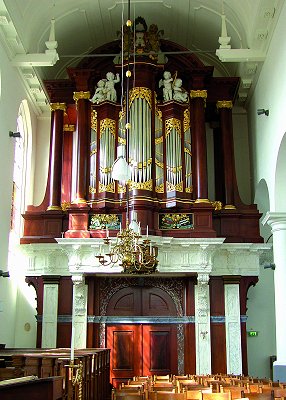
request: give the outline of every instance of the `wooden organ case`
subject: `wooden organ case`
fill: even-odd
[[[232,111],[239,84],[239,77],[213,77],[214,68],[203,64],[197,57],[178,45],[160,38],[160,56],[141,48],[136,48],[136,56],[127,62],[111,55],[120,54],[120,40],[109,43],[83,59],[75,68],[67,68],[68,79],[44,81],[51,105],[51,123],[49,169],[46,192],[41,206],[29,206],[24,215],[24,234],[20,243],[53,243],[58,238],[74,239],[103,238],[108,227],[110,236],[115,237],[120,229],[126,225],[127,215],[131,209],[137,212],[142,234],[159,236],[177,238],[222,238],[229,243],[259,243],[263,241],[259,233],[259,213],[255,205],[244,205],[240,198],[236,179],[233,136]],[[131,336],[137,337],[136,345],[151,337],[157,352],[164,355],[164,344],[173,342],[176,355],[170,360],[172,374],[178,370],[195,374],[195,294],[197,283],[196,273],[186,273],[181,279],[175,271],[167,276],[119,278],[115,275],[100,276],[83,272],[84,282],[88,285],[86,347],[112,346],[113,340],[123,344],[123,349]],[[249,286],[258,282],[254,276],[215,277],[210,278],[211,314],[216,322],[212,324],[212,372],[226,372],[224,285],[233,284],[239,285],[241,315],[246,314],[246,297]],[[72,311],[73,286],[68,265],[65,277],[51,277],[59,281],[59,313],[66,322]],[[112,166],[118,156],[118,145],[125,147],[132,170],[127,192],[126,185],[112,179]],[[41,341],[43,291],[46,281],[52,278],[31,276],[26,279],[38,289],[38,347]],[[57,322],[57,346],[69,346],[70,324]],[[210,175],[207,159],[208,147],[206,131],[207,123],[213,129],[213,171]],[[247,375],[246,336],[246,323],[241,320],[243,373]],[[102,327],[102,315],[107,322],[128,314],[135,324],[111,324]],[[100,97],[101,84],[105,86],[110,78],[113,90],[109,97]],[[134,373],[143,374],[138,365],[149,365],[152,357],[146,353],[147,360],[139,356]],[[128,66],[131,71],[128,103],[126,104],[126,83],[125,76]],[[183,320],[185,315],[190,319],[176,331],[173,319],[179,317]],[[131,376],[113,373],[114,383]],[[156,316],[165,317],[166,325],[158,326]],[[131,127],[127,138],[125,125],[128,120]],[[113,307],[114,297],[122,309]],[[126,352],[122,350],[122,360],[126,363]],[[141,325],[142,316],[150,323]],[[177,341],[185,344],[185,356],[183,345],[177,347]],[[214,187],[214,193],[210,196],[210,186]],[[212,175],[214,182],[207,182]],[[170,89],[171,95],[163,91]],[[152,347],[147,340],[147,348]],[[161,367],[157,364],[157,374]]]
[[[129,112],[131,125],[128,150],[130,163],[132,167],[132,177],[129,183],[129,207],[137,211],[143,235],[148,224],[150,234],[162,236],[204,238],[225,237],[225,242],[262,242],[259,232],[259,214],[255,205],[245,205],[240,200],[236,179],[233,142],[232,109],[239,83],[239,78],[223,78],[213,77],[213,67],[206,66],[193,54],[184,54],[185,49],[171,42],[160,39],[161,51],[169,53],[162,63],[157,57],[137,54],[130,64],[132,75],[129,96]],[[126,187],[111,178],[112,163],[116,160],[118,145],[126,146],[126,133],[124,127],[126,116],[126,105],[124,100],[126,63],[120,63],[109,56],[94,57],[90,55],[76,67],[67,69],[69,78],[64,80],[48,80],[45,84],[51,103],[51,128],[49,173],[45,198],[39,207],[29,206],[24,215],[25,222],[22,243],[53,242],[56,237],[82,238],[103,236],[102,227],[111,226],[111,235],[115,236],[120,223],[124,226],[126,219]],[[106,77],[108,72],[119,73],[120,82],[116,83],[117,101],[106,100],[94,103],[90,101],[97,83]],[[165,71],[170,72],[173,83],[177,77],[182,80],[185,96],[184,101],[164,99],[161,84]],[[215,198],[209,198],[207,155],[206,124],[214,127],[214,175]],[[119,42],[115,41],[97,49],[94,53],[111,54],[120,53]]]

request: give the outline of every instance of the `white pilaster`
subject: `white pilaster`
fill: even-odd
[[[44,282],[43,307],[42,333],[42,342],[41,346],[44,348],[55,348],[57,344],[57,328],[58,306],[58,283],[52,282],[53,283]]]
[[[236,374],[234,375],[242,374],[242,362],[241,339],[240,310],[239,284],[225,284],[224,287],[225,309],[225,319],[226,339],[227,361],[227,373],[230,374]]]
[[[274,364],[274,380],[286,381],[286,343],[285,339],[286,335],[286,319],[284,318],[286,307],[286,298],[285,294],[286,290],[286,213],[274,212],[268,212],[261,223],[270,225],[273,233],[273,254],[275,266],[274,278],[275,294],[276,331],[276,352],[277,360]]]
[[[209,280],[209,274],[198,274],[197,282],[197,286],[195,288],[195,320],[196,342],[196,374],[211,374],[211,352],[210,329],[210,311],[209,288],[208,282]]]
[[[86,348],[87,324],[87,287],[85,284],[85,280],[83,275],[72,275],[73,287],[73,306],[72,325],[74,329],[74,348]]]

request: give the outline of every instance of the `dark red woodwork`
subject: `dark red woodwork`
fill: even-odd
[[[192,132],[192,136],[193,146],[196,156],[193,161],[194,169],[194,175],[193,177],[195,190],[194,195],[194,199],[208,199],[207,159],[206,134],[205,122],[204,99],[201,97],[196,97],[191,100],[191,106]]]
[[[184,49],[174,43],[162,39],[161,44],[162,50],[174,53],[168,55],[168,64],[162,65],[141,56],[136,57],[135,85],[151,89],[156,95],[156,103],[163,116],[163,129],[165,119],[173,117],[183,121],[183,111],[189,107],[191,116],[193,179],[193,193],[175,192],[155,193],[153,183],[153,191],[143,190],[135,190],[130,193],[130,203],[140,214],[141,225],[144,229],[148,225],[150,234],[177,237],[226,237],[226,242],[258,242],[263,240],[259,234],[259,221],[260,215],[254,205],[244,206],[240,199],[236,182],[232,144],[232,121],[230,109],[221,109],[218,114],[216,107],[217,101],[226,100],[234,102],[240,80],[235,77],[213,78],[213,67],[206,66],[193,54],[176,54],[174,52]],[[97,81],[105,77],[108,71],[116,72],[121,66],[115,66],[110,57],[87,57],[79,63],[78,67],[68,69],[69,79],[44,81],[51,102],[66,103],[67,113],[63,123],[75,125],[78,137],[77,166],[77,174],[72,178],[72,134],[66,133],[63,142],[63,160],[61,185],[61,193],[55,193],[53,186],[59,186],[56,179],[60,180],[60,175],[48,173],[47,192],[42,204],[38,207],[30,206],[25,214],[24,233],[21,243],[51,242],[65,231],[65,237],[101,237],[100,231],[88,231],[88,219],[92,212],[108,213],[113,212],[122,214],[125,221],[126,205],[123,194],[113,193],[88,193],[89,173],[90,112],[92,107],[98,112],[98,120],[111,117],[118,125],[118,115],[122,105],[108,102],[93,106],[87,99],[79,99],[76,106],[73,99],[73,92],[93,93]],[[210,206],[208,210],[193,206],[192,200],[208,198],[205,122],[211,122],[211,126],[218,128],[223,136],[215,141],[216,191],[216,200],[225,203],[233,202],[236,207],[235,213],[230,210],[214,211]],[[183,79],[184,88],[189,92],[193,90],[206,90],[207,96],[206,101],[201,97],[191,99],[189,104],[181,104],[177,102],[162,102],[162,93],[158,83],[165,69]],[[196,226],[190,231],[159,231],[158,226],[158,212],[193,212]],[[49,198],[55,196],[51,202],[59,203],[59,199],[66,203],[72,203],[71,185],[72,179],[76,180],[76,205],[72,205],[67,214],[61,216],[54,213],[48,218],[45,211],[49,204]],[[96,53],[119,52],[120,43],[115,41],[97,49]],[[56,171],[53,166],[53,154],[50,154],[50,172]],[[224,159],[224,167],[217,167],[219,159]],[[153,116],[155,111],[155,95],[152,99]],[[118,99],[120,99],[120,85],[117,85]],[[155,149],[152,148],[152,159],[155,159]],[[133,60],[129,67],[133,72]],[[154,130],[154,115],[151,123]],[[154,168],[152,174],[154,183]],[[152,139],[154,144],[154,131]]]
[[[62,203],[66,203],[66,204],[70,203],[71,197],[72,170],[72,163],[73,141],[73,132],[67,131],[65,131],[64,134],[63,141],[63,145],[65,150],[63,154],[63,164],[62,185],[61,192],[62,196],[61,201],[62,199]]]
[[[59,281],[58,304],[58,313],[57,336],[57,347],[68,348],[71,344],[71,323],[72,307],[73,285],[72,281],[70,277],[61,277]]]
[[[226,348],[226,335],[225,324],[221,322],[217,322],[214,320],[211,324],[211,352],[212,356],[211,360],[212,366],[212,373],[227,373]],[[222,277],[212,277],[210,281],[210,313],[212,317],[219,317],[225,315],[224,296],[224,281]]]
[[[236,186],[235,167],[233,143],[232,115],[232,109],[223,107],[224,108],[219,108],[220,119],[223,156],[224,175],[225,193],[225,203],[228,205],[234,205],[234,187]]]
[[[239,289],[240,295],[240,312],[242,316],[246,316],[247,312],[247,294],[248,290],[251,286],[255,286],[258,281],[258,277],[256,276],[251,276],[249,277],[241,277]],[[246,321],[241,321],[241,334],[242,356],[242,372],[244,375],[248,375],[247,349],[247,338],[246,325]]]
[[[113,325],[107,326],[107,347],[111,349],[111,384],[116,387],[120,382],[129,380],[134,376],[158,375],[173,374],[177,374],[177,348],[176,327],[171,325]]]
[[[61,210],[61,195],[62,173],[63,133],[64,109],[55,109],[52,113],[52,124],[51,145],[50,168],[50,188],[49,205],[48,209],[57,209]]]
[[[195,334],[195,323],[187,323],[184,327],[184,363],[185,367],[184,372],[187,374],[196,374],[196,351],[194,343],[196,343]],[[195,315],[195,301],[194,303],[195,296],[194,292],[195,288],[195,277],[190,277],[186,279],[185,286],[186,295],[185,308],[185,313],[187,316],[191,316]]]

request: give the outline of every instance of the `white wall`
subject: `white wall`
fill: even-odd
[[[286,16],[286,3],[284,3],[268,52],[267,58],[263,65],[262,70],[249,106],[249,129],[251,141],[251,155],[253,163],[253,187],[256,202],[260,211],[264,214],[268,211],[277,211],[275,207],[277,195],[284,200],[284,212],[286,211],[285,190],[286,176],[281,190],[275,193],[276,162],[280,145],[286,129],[285,107],[286,103],[286,80],[285,76],[286,54],[286,45],[284,39],[286,32],[285,20]],[[248,356],[250,372],[256,376],[268,376],[269,366],[269,355],[275,355],[275,327],[273,271],[262,269],[258,284],[249,291],[247,328],[252,328],[259,331],[259,336],[248,340]],[[271,233],[269,227],[261,229],[261,233],[266,241]],[[269,116],[262,115],[258,116],[256,112],[258,108],[269,109]],[[266,190],[261,190],[262,181]],[[286,167],[284,163],[284,172]]]
[[[250,136],[252,139],[252,153],[254,169],[254,192],[260,180],[265,179],[269,189],[270,203],[271,211],[275,211],[275,201],[274,197],[275,193],[274,187],[275,183],[275,169],[277,156],[281,141],[286,129],[285,107],[286,105],[286,81],[285,76],[286,54],[286,46],[285,41],[286,27],[284,22],[286,17],[286,3],[284,3],[269,49],[266,61],[265,61],[251,101],[249,109],[250,113],[249,124]],[[262,115],[258,116],[256,112],[257,108],[262,108],[269,109],[269,116]]]
[[[10,226],[11,202],[13,175],[14,149],[15,138],[9,138],[9,131],[16,131],[18,110],[23,99],[27,96],[22,88],[22,83],[16,69],[10,66],[10,63],[0,44],[0,72],[1,76],[0,119],[0,136],[1,140],[0,153],[0,190],[1,196],[0,219],[1,223],[0,236],[0,269],[7,270],[8,254],[8,246]],[[0,277],[0,343],[4,343],[10,347],[15,345],[15,340],[14,335],[10,333],[15,331],[16,323],[16,310],[18,287],[12,278],[6,278]],[[36,126],[36,118],[32,112],[32,125]],[[22,306],[25,304],[25,299],[23,299]]]

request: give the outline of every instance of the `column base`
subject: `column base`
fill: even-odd
[[[66,231],[64,237],[67,238],[91,238],[90,231],[86,230],[76,230],[68,229],[70,230]]]
[[[237,208],[235,206],[231,204],[228,204],[224,206],[224,209],[229,210],[234,210]]]
[[[286,362],[275,361],[273,364],[273,381],[275,381],[286,382]]]

